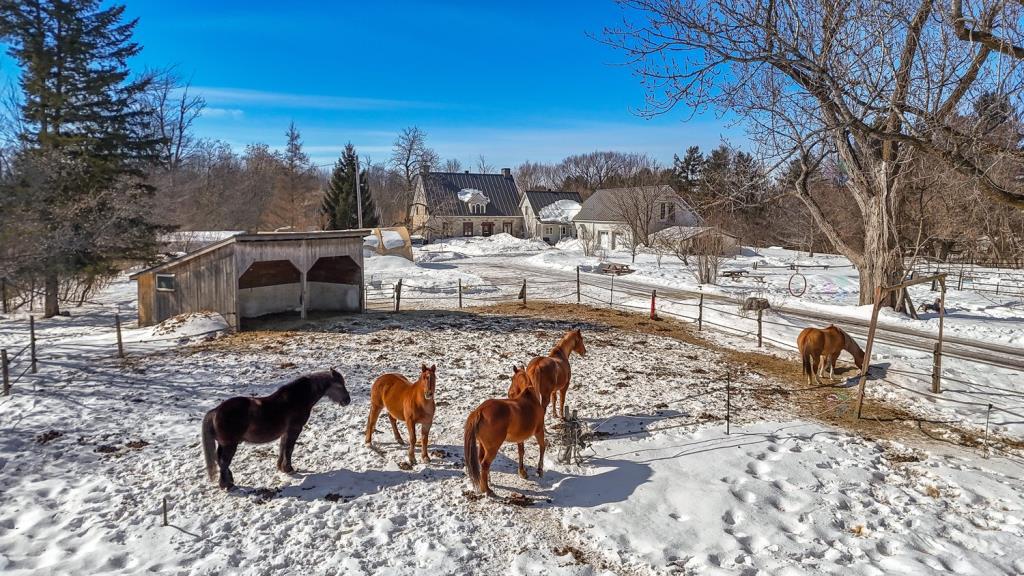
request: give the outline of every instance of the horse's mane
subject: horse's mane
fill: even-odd
[[[835,327],[844,338],[844,348],[852,354],[856,352],[863,353],[863,352],[859,345],[848,333],[839,327]]]
[[[550,356],[554,355],[555,352],[559,352],[568,357],[568,353],[562,350],[563,345],[571,338],[575,335],[573,330],[569,330],[566,334],[563,335],[555,346],[550,350],[549,355]]]

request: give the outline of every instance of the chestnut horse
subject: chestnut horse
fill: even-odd
[[[395,420],[400,419],[406,423],[410,438],[408,456],[410,464],[416,465],[415,451],[416,439],[415,425],[420,423],[422,430],[422,456],[425,462],[430,461],[427,449],[429,432],[433,421],[435,406],[436,365],[429,367],[422,363],[420,378],[414,384],[402,375],[394,373],[385,374],[377,378],[371,388],[370,410],[365,435],[365,444],[370,446],[377,421],[382,409],[386,408],[396,442],[404,445]]]
[[[829,377],[834,379],[834,369],[836,361],[843,350],[849,352],[853,357],[858,370],[863,367],[864,353],[856,342],[844,331],[833,325],[823,329],[807,328],[801,331],[797,339],[797,344],[803,367],[803,373],[807,378],[808,385],[821,383],[820,378],[823,374],[827,362],[829,369]]]
[[[544,410],[539,392],[530,378],[527,369],[513,366],[513,382],[517,392],[508,399],[487,399],[467,417],[464,430],[464,454],[468,475],[479,492],[494,495],[489,486],[489,469],[504,442],[513,442],[517,443],[519,462],[518,472],[523,479],[528,478],[523,460],[525,448],[524,441],[532,436],[537,440],[540,452],[537,468],[537,475],[542,477],[545,447],[544,426]]]
[[[586,350],[581,332],[578,328],[568,331],[551,350],[547,357],[535,357],[528,365],[526,369],[532,382],[536,383],[540,394],[545,412],[555,395],[559,397],[558,406],[552,407],[552,417],[558,417],[559,411],[563,420],[565,416],[564,409],[566,393],[569,387],[571,376],[571,370],[569,358],[571,352],[575,352],[582,357],[586,355]],[[520,391],[514,379],[508,391],[509,397]]]
[[[202,424],[202,443],[208,476],[213,480],[219,466],[219,487],[226,489],[234,487],[233,476],[229,467],[240,442],[265,443],[281,438],[277,469],[292,474],[292,453],[297,439],[309,418],[313,406],[326,394],[330,399],[343,406],[350,404],[350,397],[341,374],[333,370],[304,375],[281,387],[267,397],[234,397],[226,400],[205,415]]]

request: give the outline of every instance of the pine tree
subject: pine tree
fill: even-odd
[[[58,292],[60,277],[110,272],[116,260],[150,257],[155,251],[155,235],[159,228],[145,218],[146,202],[154,190],[143,179],[146,167],[157,161],[159,141],[149,133],[146,120],[149,111],[139,102],[150,81],[147,77],[132,78],[126,62],[142,50],[131,38],[137,21],[122,21],[125,6],[102,7],[100,0],[22,0],[0,2],[0,38],[9,45],[8,53],[20,66],[22,149],[14,163],[17,176],[6,193],[22,202],[22,210],[33,222],[33,237],[23,239],[38,244],[41,253],[30,272],[43,275],[46,295],[45,314],[50,317],[59,313]]]
[[[327,218],[326,229],[332,230],[358,228],[358,220],[357,201],[355,191],[355,174],[357,163],[357,154],[353,145],[349,142],[335,165],[323,199],[321,210]],[[369,187],[367,172],[363,169],[360,174],[360,189],[362,197],[363,227],[374,227],[379,224]]]

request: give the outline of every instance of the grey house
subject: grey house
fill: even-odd
[[[506,233],[519,237],[523,237],[523,216],[519,209],[520,193],[509,169],[505,168],[498,174],[428,172],[417,175],[409,214],[412,225],[412,234],[421,235],[428,240],[456,236],[489,236],[499,233]]]
[[[583,203],[579,213],[572,219],[579,237],[593,239],[596,247],[615,250],[629,248],[632,243],[630,230],[623,215],[623,200],[632,196],[637,198],[635,205],[644,207],[650,210],[651,233],[673,226],[699,226],[702,220],[696,213],[678,194],[673,188],[667,185],[627,188],[599,189]]]
[[[555,244],[563,238],[576,238],[575,228],[572,219],[578,212],[582,204],[581,195],[577,192],[555,191],[546,191],[529,191],[525,192],[520,203],[520,209],[523,215],[525,230],[528,237],[541,238],[549,244]]]

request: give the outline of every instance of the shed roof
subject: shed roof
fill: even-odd
[[[175,267],[177,265],[233,244],[270,241],[296,241],[347,238],[358,239],[361,246],[363,237],[370,233],[370,229],[351,229],[347,230],[300,232],[264,232],[240,234],[232,236],[189,253],[179,258],[158,264],[130,275],[129,278],[133,280],[144,274]]]
[[[500,174],[455,173],[443,172],[430,172],[416,176],[422,184],[428,208],[432,214],[443,216],[477,216],[522,217],[519,208],[519,190],[512,177]],[[471,214],[467,203],[459,199],[459,192],[463,190],[479,190],[488,200],[484,213]]]

